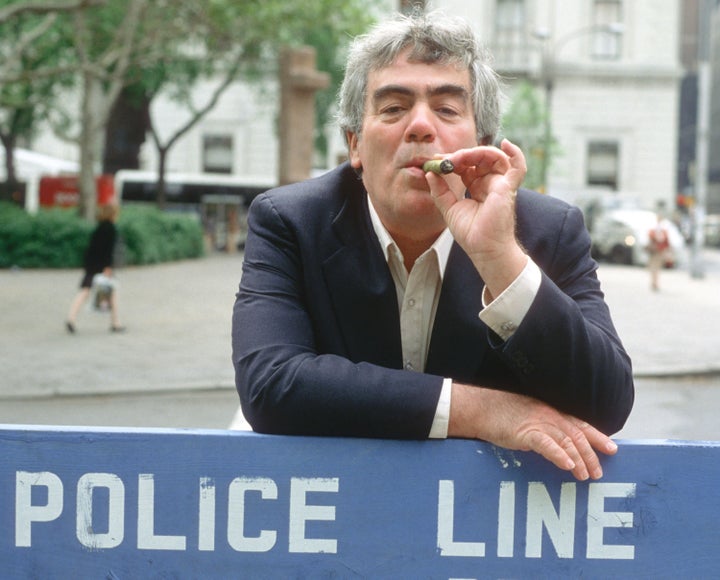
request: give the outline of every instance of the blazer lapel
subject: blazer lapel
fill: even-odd
[[[391,368],[402,368],[402,354],[397,296],[391,275],[378,241],[373,232],[363,191],[352,191],[334,223],[334,230],[340,242],[338,249],[322,264],[334,311],[350,359],[356,362],[365,361]]]
[[[469,258],[458,245],[454,244],[450,254],[444,277],[429,348],[426,372],[463,381],[471,381],[478,373],[487,352],[487,326],[479,319],[478,314],[482,308],[482,291],[484,284]]]

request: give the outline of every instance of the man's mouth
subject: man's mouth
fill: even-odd
[[[433,157],[421,156],[423,157],[415,157],[410,160],[406,165],[407,168],[411,168],[415,167],[421,169],[426,162]]]

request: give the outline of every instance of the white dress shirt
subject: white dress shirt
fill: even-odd
[[[373,227],[385,256],[396,288],[400,317],[403,362],[405,369],[424,372],[430,340],[444,274],[453,242],[451,232],[446,228],[429,249],[418,258],[408,274],[401,251],[384,226],[368,196],[369,210]],[[477,316],[506,342],[521,323],[537,293],[541,280],[541,274],[538,266],[529,258],[526,267],[507,289],[491,302],[487,302],[487,289],[483,288],[482,303],[484,308]],[[452,379],[445,378],[429,437],[434,438],[447,438],[450,409]]]

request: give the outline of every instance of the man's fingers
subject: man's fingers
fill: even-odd
[[[577,469],[577,464],[563,447],[549,434],[539,430],[535,430],[527,434],[526,442],[528,450],[533,451],[537,453],[561,469],[568,471],[573,471]]]
[[[455,172],[459,174],[471,169],[479,175],[491,173],[498,173],[502,174],[509,170],[511,166],[511,162],[509,156],[503,151],[497,148],[488,146],[480,146],[473,148],[460,150],[452,154],[449,158],[455,166]]]
[[[445,180],[441,177],[432,172],[427,172],[426,177],[430,190],[431,195],[444,218],[445,217],[450,208],[458,201],[456,194],[452,191]]]
[[[597,450],[607,455],[614,455],[618,449],[617,444],[609,437],[586,422],[580,421],[577,426],[582,430],[587,440],[593,449]]]
[[[528,448],[540,454],[560,468],[571,471],[576,478],[581,480],[602,478],[603,472],[596,450],[608,454],[612,454],[617,450],[617,446],[609,438],[586,423],[581,422],[577,426],[570,421],[565,430],[555,426],[546,432],[537,430],[528,435]]]
[[[576,427],[572,435],[568,436],[574,449],[580,457],[578,462],[582,464],[583,479],[590,477],[593,479],[599,479],[602,475],[602,468],[597,454],[589,442],[583,430]]]
[[[524,154],[520,148],[513,143],[506,139],[504,139],[501,144],[501,150],[508,156],[510,164],[513,168],[520,170],[524,173],[527,171],[526,160]]]

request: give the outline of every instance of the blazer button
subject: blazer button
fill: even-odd
[[[517,352],[513,353],[512,357],[511,357],[517,369],[521,371],[522,374],[527,375],[532,374],[535,370],[534,366],[523,352]]]

